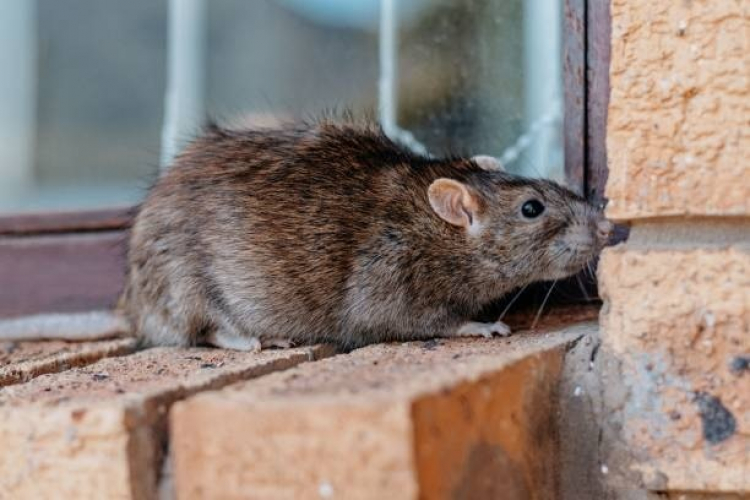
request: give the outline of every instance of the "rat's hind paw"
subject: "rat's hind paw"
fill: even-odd
[[[498,321],[494,323],[467,322],[460,327],[454,335],[458,337],[462,337],[481,336],[487,338],[491,338],[495,335],[503,337],[509,336],[511,332],[510,328],[504,323]]]
[[[288,339],[273,338],[271,339],[265,340],[261,342],[263,348],[268,348],[268,347],[284,349],[291,348],[295,346],[294,342]]]
[[[261,342],[255,337],[245,337],[228,333],[223,330],[219,330],[208,336],[207,341],[210,344],[220,348],[257,353],[261,351]]]

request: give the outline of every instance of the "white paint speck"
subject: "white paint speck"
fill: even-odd
[[[77,431],[76,427],[71,426],[66,429],[65,436],[66,441],[70,444],[70,443],[74,442],[77,438]]]
[[[707,328],[712,329],[714,328],[716,319],[714,314],[709,311],[705,313],[704,317],[704,321]]]
[[[322,498],[332,498],[334,493],[333,487],[330,483],[326,482],[320,482],[318,490],[319,496]]]
[[[577,397],[581,396],[583,394],[583,390],[582,387],[578,386],[576,386],[574,390],[573,395]]]
[[[608,467],[606,464],[602,464],[600,469],[602,474],[607,475],[609,471]]]

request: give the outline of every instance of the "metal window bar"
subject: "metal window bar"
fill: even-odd
[[[35,1],[23,0],[1,0],[0,5],[0,66],[4,72],[0,80],[0,165],[0,200],[6,201],[24,196],[34,181],[35,142],[36,138],[37,74],[37,7]]]
[[[161,141],[161,167],[165,168],[170,165],[178,152],[203,123],[205,118],[205,97],[207,10],[207,0],[169,0],[168,6],[167,79],[165,99],[165,111]]]
[[[564,159],[561,153],[562,137],[559,133],[559,126],[563,118],[562,101],[562,2],[558,0],[523,0],[523,27],[524,69],[526,91],[524,98],[525,132],[503,153],[501,161],[508,165],[523,153],[525,167],[543,177],[562,179]]]
[[[397,123],[398,93],[397,89],[398,79],[398,31],[397,0],[380,0],[379,39],[379,55],[380,71],[378,91],[379,113],[380,123],[387,136],[421,154],[428,155],[427,149],[407,130],[400,128]]]

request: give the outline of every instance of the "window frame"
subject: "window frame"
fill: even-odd
[[[64,212],[46,212],[16,215],[0,215],[0,318],[48,312],[71,312],[114,307],[125,277],[128,230],[138,206]],[[566,182],[594,204],[604,203],[604,187],[607,175],[606,138],[607,109],[609,97],[610,24],[610,0],[563,0],[564,155]],[[598,295],[594,285],[588,277],[584,286],[570,286],[563,302],[589,302]]]

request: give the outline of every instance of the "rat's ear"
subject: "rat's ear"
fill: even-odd
[[[500,160],[494,157],[490,156],[483,155],[479,155],[471,158],[480,168],[486,171],[505,171],[504,167]]]
[[[436,180],[429,186],[428,193],[429,203],[437,215],[447,222],[453,225],[464,227],[468,229],[475,221],[479,206],[475,195],[471,192],[467,186],[453,179],[441,178]]]

